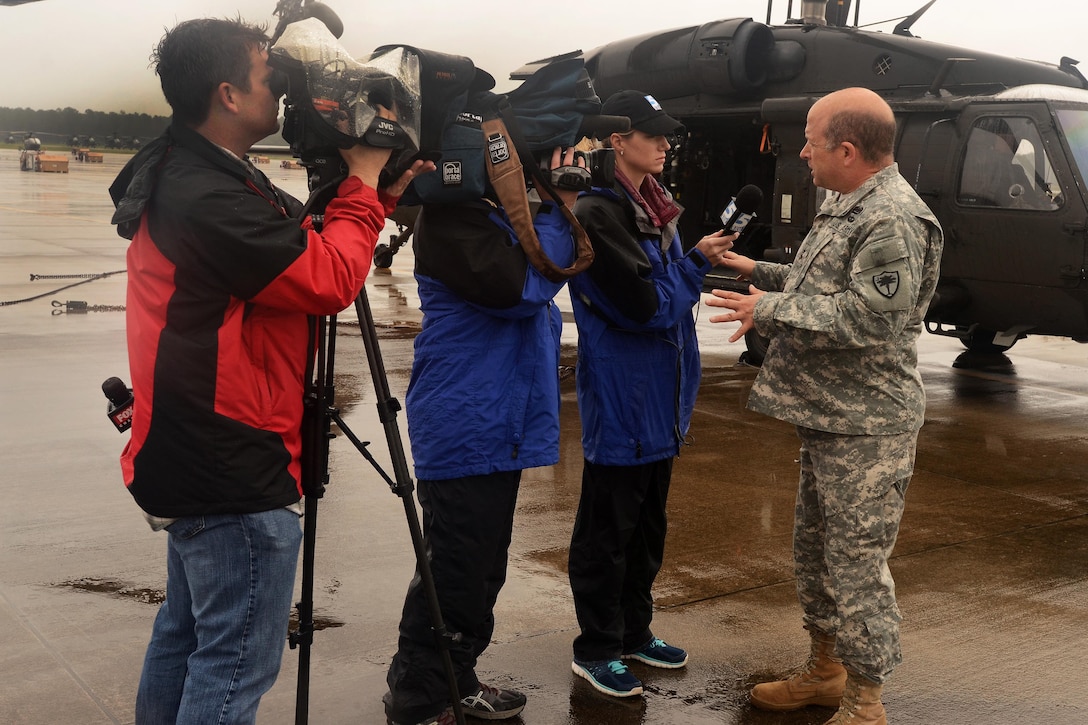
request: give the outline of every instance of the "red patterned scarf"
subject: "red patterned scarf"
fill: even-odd
[[[629,195],[647,214],[652,225],[657,228],[662,228],[679,215],[681,211],[678,205],[668,196],[659,182],[651,175],[646,176],[640,189],[636,190],[630,180],[617,168],[614,175]]]

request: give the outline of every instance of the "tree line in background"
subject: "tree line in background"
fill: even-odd
[[[165,116],[152,116],[146,113],[102,112],[89,109],[82,112],[70,107],[62,109],[46,110],[0,107],[0,141],[20,144],[27,133],[33,133],[45,144],[67,144],[75,142],[81,145],[92,145],[110,148],[138,148],[144,143],[161,134],[170,122],[170,118]]]

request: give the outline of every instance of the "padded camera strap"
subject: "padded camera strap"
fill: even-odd
[[[498,117],[488,118],[481,125],[488,159],[485,163],[490,181],[514,229],[530,263],[546,278],[553,282],[562,282],[584,270],[593,261],[594,253],[588,236],[568,206],[563,202],[546,176],[533,164],[530,169],[535,183],[548,194],[570,224],[575,244],[576,256],[572,266],[561,268],[551,260],[541,246],[535,230],[527,196],[521,158],[533,158],[518,130],[516,121],[509,105],[503,104]]]

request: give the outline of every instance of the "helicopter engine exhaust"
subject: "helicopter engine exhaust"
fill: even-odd
[[[826,10],[827,0],[802,0],[802,24],[811,25],[823,26],[827,25],[826,14]]]
[[[652,33],[605,45],[586,54],[586,66],[601,98],[620,90],[634,88],[653,95],[660,100],[698,94],[733,95],[757,90],[766,83],[775,47],[774,33],[768,26],[748,18],[734,18],[664,32]]]

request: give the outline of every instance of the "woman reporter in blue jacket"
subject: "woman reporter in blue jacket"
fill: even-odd
[[[622,661],[631,659],[654,667],[677,668],[685,666],[688,653],[653,636],[651,587],[662,562],[666,529],[666,502],[674,460],[687,433],[700,378],[700,363],[692,307],[698,303],[704,275],[718,263],[735,238],[719,232],[705,237],[685,254],[676,228],[682,209],[655,177],[662,172],[670,145],[667,137],[681,126],[664,112],[652,96],[636,91],[621,91],[607,99],[601,113],[630,117],[632,131],[608,138],[615,155],[615,185],[595,188],[580,197],[574,211],[594,246],[594,264],[569,282],[578,335],[577,389],[584,454],[582,489],[569,555],[569,576],[581,633],[574,639],[572,670],[600,691],[618,697],[640,695],[643,686]]]

